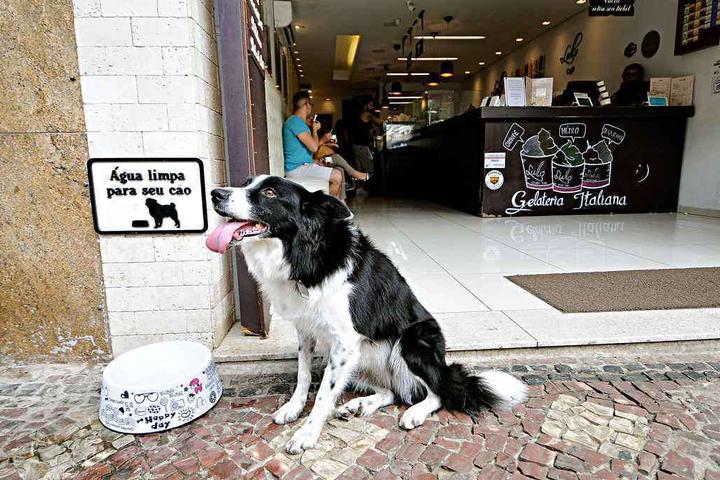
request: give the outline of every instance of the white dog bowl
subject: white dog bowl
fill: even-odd
[[[127,433],[138,434],[164,431],[190,422],[207,412],[219,399],[222,393],[222,385],[209,349],[200,344],[187,341],[173,341],[153,344],[137,348],[118,356],[104,370],[101,392],[99,417],[101,422],[111,430]]]

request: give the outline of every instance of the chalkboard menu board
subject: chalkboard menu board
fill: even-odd
[[[675,55],[681,55],[711,46],[718,45],[720,41],[720,15],[719,6],[720,0],[679,0],[678,5],[677,22],[675,44]]]
[[[262,10],[261,0],[248,0],[248,6],[249,14],[247,23],[249,42],[248,41],[250,55],[258,65],[261,70],[265,70],[266,66],[265,58],[264,25],[262,19],[261,8]]]

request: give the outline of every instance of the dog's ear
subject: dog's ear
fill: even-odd
[[[302,205],[302,209],[307,212],[314,211],[323,212],[329,218],[334,221],[351,221],[355,216],[346,205],[335,197],[326,194],[321,191],[316,191],[309,194]]]

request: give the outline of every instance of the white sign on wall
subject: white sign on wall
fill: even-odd
[[[207,229],[206,202],[204,183],[203,165],[199,159],[90,159],[87,164],[95,229],[99,233],[158,233],[203,232]]]

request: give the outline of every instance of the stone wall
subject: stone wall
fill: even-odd
[[[0,12],[0,48],[3,57],[0,80],[0,355],[26,359],[50,356],[55,360],[83,359],[106,356],[108,352],[105,305],[98,240],[93,228],[88,196],[85,163],[88,157],[76,51],[71,0],[47,0],[41,3],[22,0],[4,0]]]
[[[81,82],[91,158],[144,157],[198,157],[204,164],[207,191],[226,184],[220,93],[212,0],[73,0]],[[111,342],[115,355],[137,346],[161,340],[186,339],[201,342],[211,347],[218,345],[233,321],[233,302],[229,255],[221,256],[207,251],[202,234],[167,234],[163,235],[101,235],[101,249]],[[209,228],[214,228],[221,219],[209,210]]]

